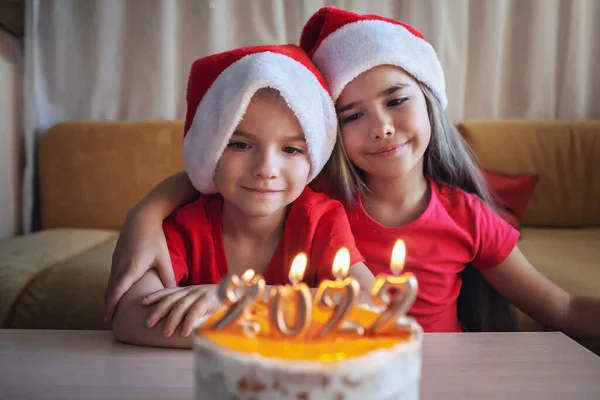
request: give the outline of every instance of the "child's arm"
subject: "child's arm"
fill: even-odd
[[[369,292],[375,280],[375,278],[373,274],[363,262],[361,262],[351,266],[349,270],[349,275],[353,277],[357,280],[361,287],[363,291]]]
[[[540,323],[560,330],[569,335],[581,338],[600,338],[600,298],[577,296],[571,295],[544,276],[532,266],[516,246],[508,257],[496,267],[481,270],[482,274],[493,287],[517,307]]]
[[[160,183],[139,203],[130,210],[120,235],[113,255],[111,273],[105,293],[105,317],[107,321],[112,319],[117,304],[127,290],[150,268],[155,268],[165,288],[175,286],[169,255],[162,226],[163,220],[179,207],[197,197],[198,193],[191,184],[186,173],[182,172],[170,177]]]
[[[170,347],[191,348],[192,340],[190,334],[200,318],[209,313],[216,311],[220,305],[215,293],[217,285],[206,285],[170,288],[165,289],[156,271],[149,270],[125,293],[116,310],[113,326],[114,334],[117,340],[132,344],[160,347]]]
[[[349,270],[349,275],[353,277],[357,280],[360,285],[361,289],[360,298],[360,304],[371,304],[372,302],[370,298],[370,291],[373,284],[375,282],[375,278],[373,274],[364,263],[360,262],[351,266]]]

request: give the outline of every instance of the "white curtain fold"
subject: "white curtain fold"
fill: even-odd
[[[23,63],[22,44],[20,40],[3,30],[0,30],[0,242],[11,238],[20,232],[21,221],[19,217],[21,206],[21,199],[22,149],[23,130],[22,125],[22,101]]]
[[[31,227],[35,137],[56,123],[66,120],[120,120],[183,119],[185,114],[185,91],[190,65],[196,58],[240,46],[279,43],[298,43],[302,26],[311,14],[324,5],[333,5],[361,13],[374,13],[406,21],[420,30],[437,51],[445,71],[449,101],[448,112],[453,121],[478,118],[600,119],[600,69],[594,61],[600,59],[600,1],[594,0],[347,0],[329,1],[307,0],[86,0],[26,0],[25,125],[27,152],[23,191],[23,222],[26,229]]]

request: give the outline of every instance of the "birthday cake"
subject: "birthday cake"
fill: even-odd
[[[414,300],[417,288],[416,279],[411,275],[378,277],[373,289],[373,306],[358,306],[358,284],[350,278],[338,275],[338,280],[323,282],[314,299],[306,286],[290,275],[292,286],[276,287],[265,293],[264,280],[249,270],[242,278],[228,276],[219,287],[219,295],[226,307],[206,319],[199,327],[194,338],[195,378],[196,398],[206,400],[217,399],[264,400],[297,399],[335,399],[406,400],[418,399],[421,367],[422,328],[404,314]],[[338,293],[336,301],[331,293]]]

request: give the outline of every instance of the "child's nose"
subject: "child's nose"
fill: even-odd
[[[263,151],[261,152],[257,152],[253,170],[252,175],[257,179],[275,179],[278,175],[279,167],[279,163],[277,155],[272,151]]]
[[[386,113],[382,112],[374,115],[371,122],[370,133],[370,139],[377,140],[387,138],[393,136],[395,133],[395,128],[392,120]]]

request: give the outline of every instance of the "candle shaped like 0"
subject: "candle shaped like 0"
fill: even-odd
[[[300,282],[304,274],[307,263],[307,256],[303,253],[299,253],[295,258],[292,263],[289,273],[289,279],[292,285],[279,286],[275,288],[274,295],[271,297],[269,309],[270,309],[269,320],[271,325],[279,335],[287,337],[304,336],[310,327],[312,315],[312,298],[310,290],[306,284]],[[294,314],[294,320],[291,324],[285,319],[286,309],[290,299],[295,300]]]

